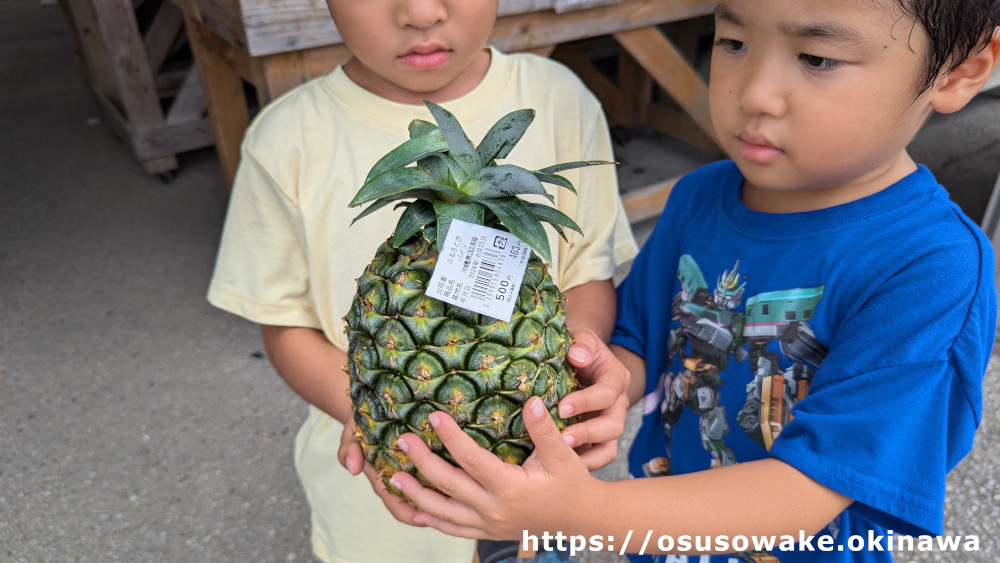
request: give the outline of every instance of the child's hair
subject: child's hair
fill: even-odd
[[[968,58],[986,47],[1000,24],[1000,0],[895,0],[906,15],[911,17],[927,31],[930,46],[925,61],[925,69],[918,85],[918,93],[922,93],[933,85],[938,76],[952,71]]]

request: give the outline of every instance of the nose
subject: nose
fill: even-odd
[[[420,29],[427,29],[448,19],[448,11],[444,1],[440,0],[402,0],[397,10],[397,24],[401,27],[412,27]]]
[[[752,115],[767,115],[778,117],[783,116],[787,109],[788,81],[789,77],[784,77],[779,66],[769,61],[760,60],[751,62],[743,68],[742,88],[739,98],[740,107],[746,112]]]

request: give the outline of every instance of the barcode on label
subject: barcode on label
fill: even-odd
[[[471,294],[476,299],[484,300],[488,298],[493,289],[492,284],[497,267],[497,260],[502,256],[497,253],[487,249],[483,251],[483,256],[480,262]]]

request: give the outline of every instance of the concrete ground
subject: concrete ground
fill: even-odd
[[[182,154],[180,172],[170,185],[147,175],[100,119],[97,105],[82,80],[57,7],[46,0],[4,0],[0,17],[0,273],[0,561],[310,561],[307,507],[292,466],[292,441],[306,406],[277,377],[264,357],[256,326],[212,308],[204,300],[228,196],[212,149]],[[981,553],[899,555],[902,561],[995,561],[1000,555],[1000,477],[999,366],[993,365],[987,377],[984,416],[975,449],[949,479],[946,531],[953,534],[979,534]],[[973,217],[980,214],[1000,166],[1000,98],[996,93],[982,96],[961,115],[934,119],[914,147],[914,155],[929,164]],[[639,139],[623,151],[623,185],[652,175],[677,173],[709,157],[665,140]],[[640,238],[649,225],[638,225]]]

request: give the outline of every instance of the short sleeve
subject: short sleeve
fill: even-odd
[[[583,234],[568,232],[569,242],[559,239],[559,286],[564,290],[595,280],[611,280],[617,266],[635,258],[638,249],[621,200],[615,165],[597,165],[580,169],[575,184],[578,196],[562,193],[559,197],[559,208],[579,225]],[[576,139],[580,147],[571,160],[615,161],[607,121],[599,105],[588,94],[587,101],[592,102],[591,111],[583,111],[585,122],[582,133],[573,134],[556,131],[557,142],[561,135]]]
[[[935,243],[924,243],[917,257],[884,280],[838,328],[826,359],[817,371],[807,397],[798,402],[792,412],[795,418],[785,426],[769,452],[822,484],[856,501],[849,509],[886,528],[913,535],[942,533],[946,474],[970,451],[982,408],[982,381],[991,350],[996,320],[996,299],[992,281],[992,253],[986,254],[981,240],[969,245],[967,235],[961,243],[948,236]],[[966,292],[941,288],[969,288]]]
[[[304,241],[303,224],[294,194],[286,193],[254,156],[249,144],[245,142],[240,166],[235,179],[214,272],[207,297],[213,305],[257,323],[286,326],[321,327],[310,294],[310,280]]]

